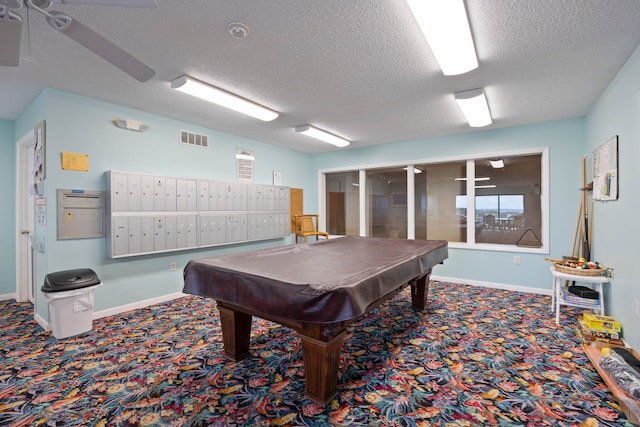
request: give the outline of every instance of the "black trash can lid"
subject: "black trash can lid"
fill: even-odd
[[[73,290],[96,285],[101,283],[95,272],[90,269],[75,269],[73,270],[68,270],[51,273],[45,276],[44,284],[41,288],[42,292],[57,292]]]

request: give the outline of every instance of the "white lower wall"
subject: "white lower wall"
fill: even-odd
[[[431,275],[430,280],[475,286],[498,289],[544,295],[552,296],[552,289],[544,289],[531,287],[521,286],[499,283],[481,281],[465,279]]]
[[[6,294],[0,295],[0,301],[14,299],[16,299],[16,293],[8,293],[10,294]]]
[[[440,276],[435,276],[431,275],[430,280],[436,281],[498,289],[551,296],[551,290],[511,285],[509,284],[486,282]],[[132,310],[144,308],[153,305],[162,303],[187,296],[187,294],[180,292],[170,294],[158,297],[94,312],[92,318],[94,320],[127,312]],[[35,319],[45,331],[52,331],[51,323],[49,323],[40,316],[36,314]]]
[[[171,294],[123,305],[104,310],[94,312],[92,318],[94,320],[127,312],[133,310],[138,309],[184,297],[187,295],[181,292]],[[36,313],[35,318],[36,322],[46,331],[52,331],[52,325],[41,316]]]

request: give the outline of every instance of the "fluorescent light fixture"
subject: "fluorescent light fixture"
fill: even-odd
[[[414,168],[414,174],[419,174],[423,172],[423,171],[417,168]],[[409,169],[406,167],[402,169],[407,170]]]
[[[478,62],[467,16],[463,0],[406,0],[421,29],[444,75],[456,75],[465,73],[478,67]]]
[[[489,110],[487,101],[483,89],[474,89],[469,91],[458,92],[455,94],[455,98],[466,119],[471,127],[481,127],[486,126],[492,123],[492,119]]]
[[[180,91],[230,109],[253,117],[265,121],[271,121],[278,117],[279,113],[223,90],[197,80],[187,76],[182,76],[171,82],[171,87]]]
[[[497,186],[494,184],[492,185],[487,185],[475,186],[476,189],[489,188],[494,188]]]
[[[498,160],[490,160],[490,165],[491,163],[492,168],[504,168],[504,163],[502,159]]]
[[[295,132],[301,133],[313,138],[332,144],[338,147],[344,147],[349,145],[351,143],[347,140],[332,134],[309,125],[303,125],[295,128]]]
[[[475,180],[473,181],[486,181],[490,180],[490,177],[478,177],[473,179]],[[455,181],[466,181],[467,179],[468,178],[464,178],[460,177],[462,178],[454,178]]]

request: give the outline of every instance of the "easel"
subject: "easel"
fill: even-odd
[[[588,196],[588,192],[593,189],[593,183],[587,183],[586,164],[586,157],[582,158],[582,186],[580,190],[582,194],[572,249],[572,256],[578,258],[584,258],[586,261],[590,261],[591,253],[591,241],[593,226],[593,199],[591,204],[591,208],[589,211]],[[591,214],[591,219],[589,218]]]

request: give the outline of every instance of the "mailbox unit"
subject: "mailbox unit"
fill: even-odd
[[[248,241],[281,238],[289,235],[289,187],[234,183],[127,172],[106,171],[108,196],[107,200],[108,256],[114,258],[214,246]]]
[[[57,230],[59,240],[98,237],[105,237],[104,219],[105,207],[105,196],[104,192],[96,191],[89,191],[73,189],[57,189],[58,208],[57,211],[58,225]]]

